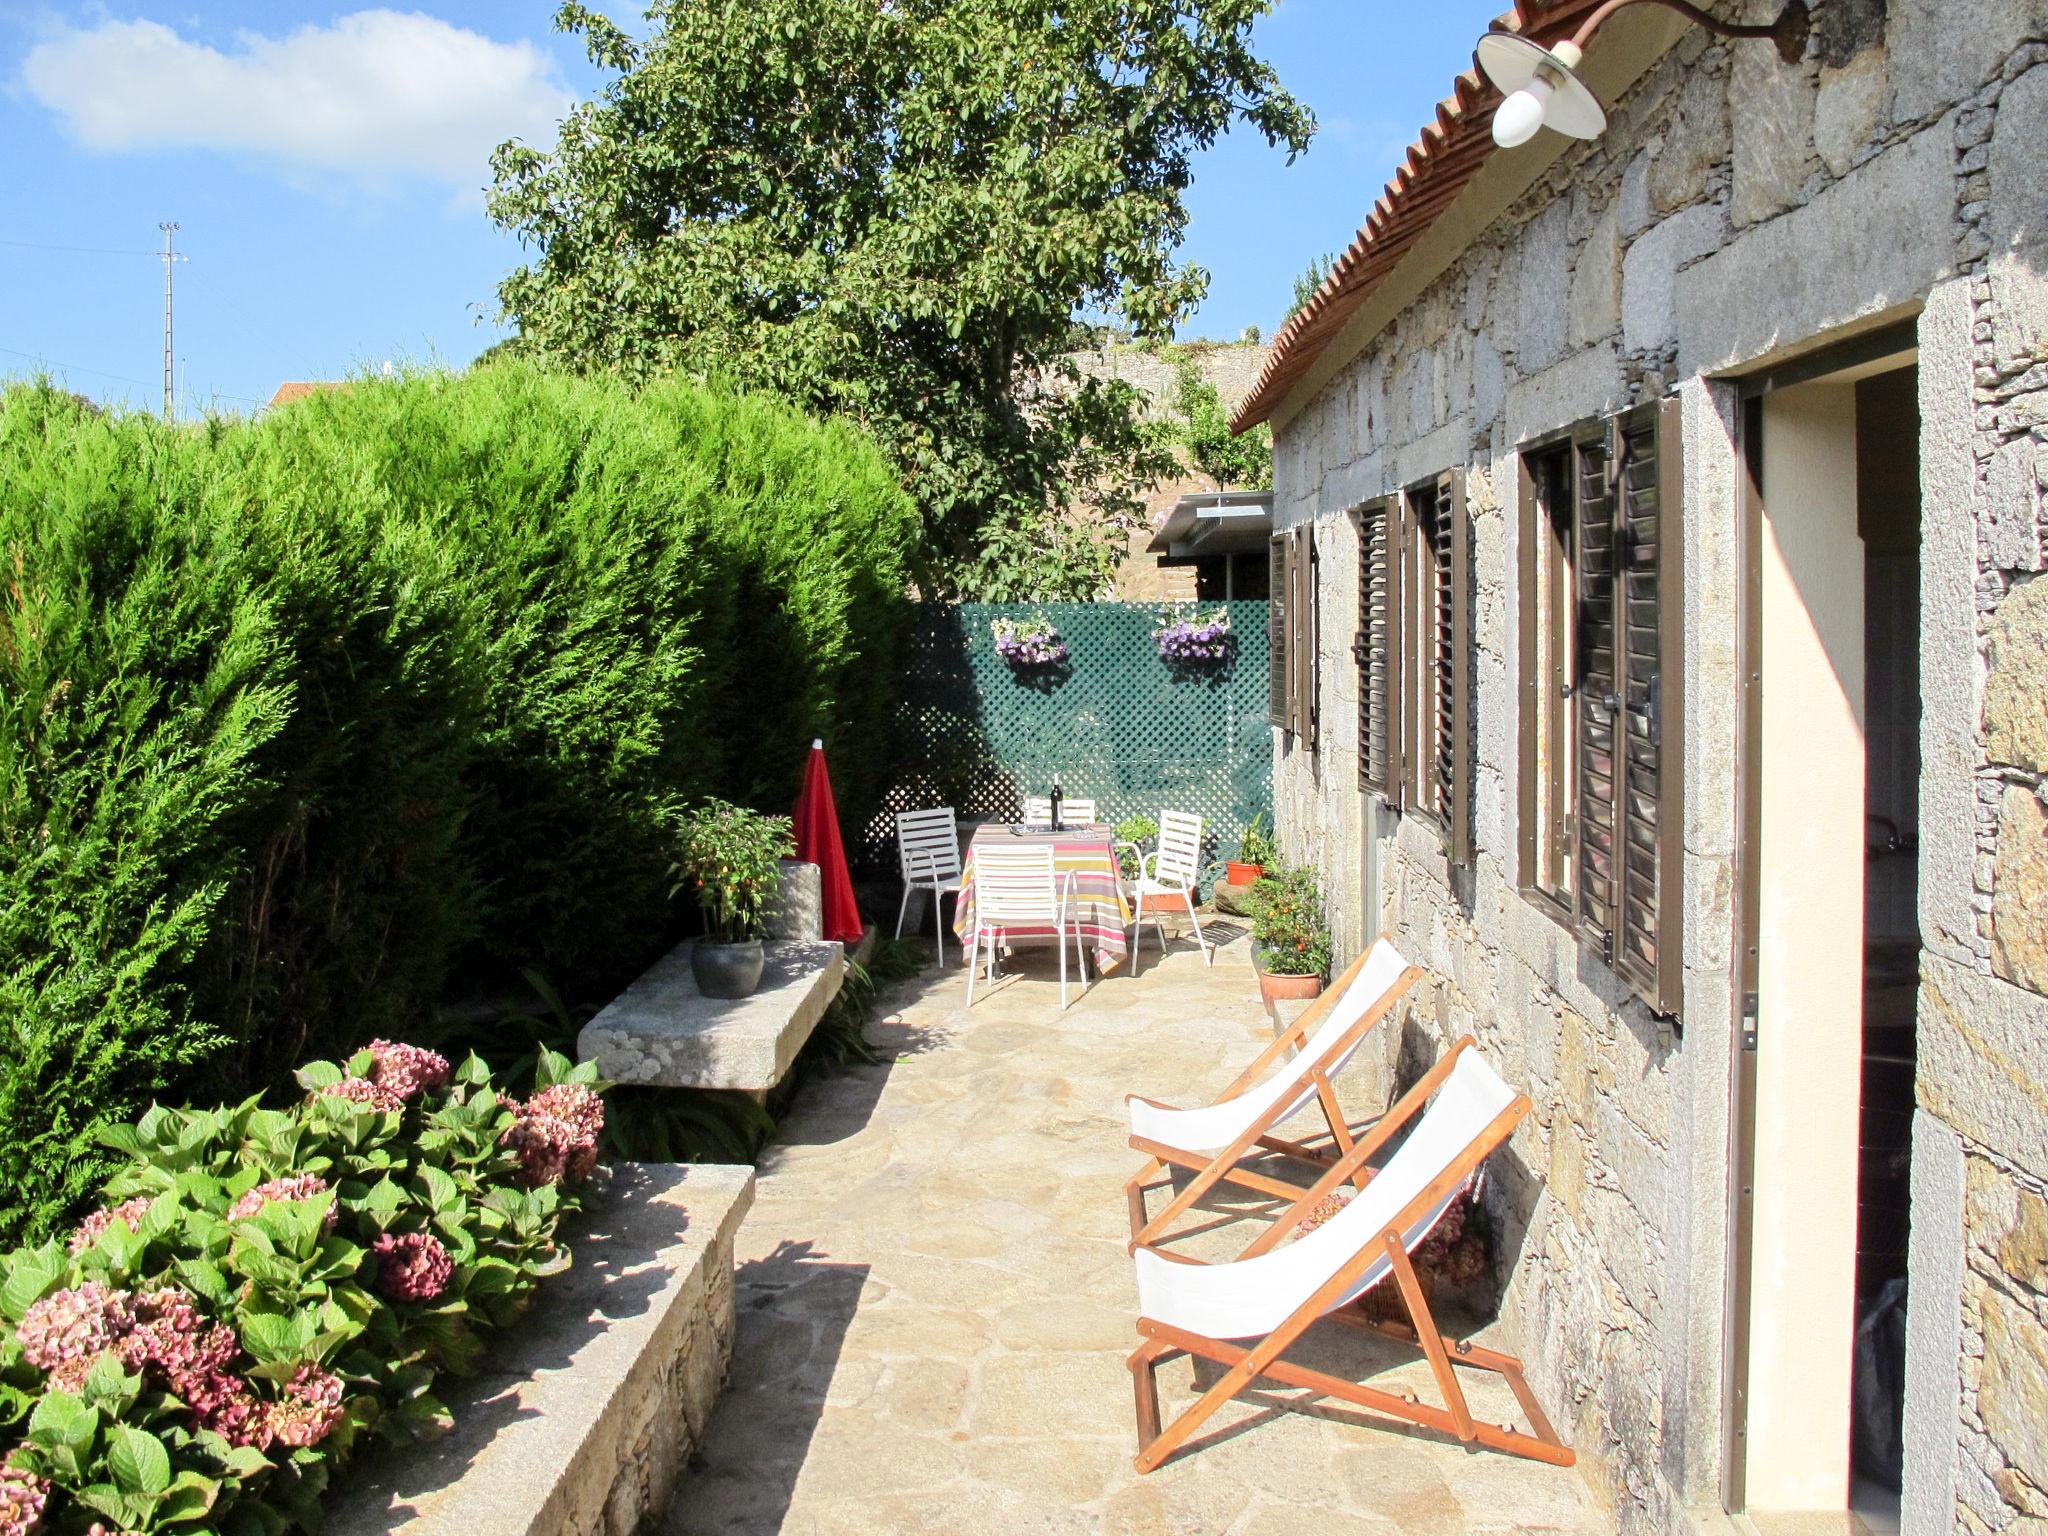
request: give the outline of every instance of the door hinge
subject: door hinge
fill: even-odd
[[[1741,1048],[1752,1053],[1758,1049],[1759,995],[1754,990],[1743,993],[1741,1024]]]

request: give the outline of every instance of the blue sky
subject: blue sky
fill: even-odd
[[[331,377],[388,360],[465,362],[500,334],[491,323],[496,280],[520,259],[517,243],[491,226],[480,201],[489,145],[513,133],[546,143],[563,107],[599,82],[572,42],[552,32],[553,0],[420,0],[411,8],[265,0],[12,0],[0,10],[0,375],[46,367],[87,395],[156,406],[162,381],[160,220],[178,220],[177,345],[180,409],[258,405],[285,379]],[[1232,135],[1201,159],[1191,193],[1186,255],[1212,270],[1210,296],[1185,333],[1231,338],[1252,324],[1271,334],[1310,256],[1342,249],[1501,0],[1283,0],[1260,28],[1259,47],[1323,124],[1312,150],[1292,166],[1250,133]]]

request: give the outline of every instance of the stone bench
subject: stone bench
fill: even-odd
[[[679,1474],[700,1440],[730,1362],[735,1326],[733,1236],[754,1195],[751,1168],[716,1165],[626,1165],[615,1167],[609,1188],[567,1235],[575,1260],[570,1271],[542,1282],[535,1310],[493,1339],[478,1376],[442,1383],[455,1425],[438,1440],[405,1447],[370,1447],[336,1481],[324,1530],[334,1536],[629,1536],[664,1506]]]
[[[670,1087],[737,1090],[763,1097],[779,1083],[842,985],[846,970],[845,947],[833,941],[787,939],[766,941],[766,964],[760,989],[741,1000],[707,999],[697,988],[690,966],[691,941],[677,946],[596,1015],[578,1034],[578,1056],[598,1063],[600,1073],[610,1081]]]

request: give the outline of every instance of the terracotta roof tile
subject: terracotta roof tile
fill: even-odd
[[[1231,421],[1238,432],[1267,419],[1335,336],[1484,165],[1492,153],[1491,124],[1502,96],[1478,71],[1476,65],[1456,77],[1451,95],[1442,101],[1433,120],[1425,124],[1357,234],[1313,296],[1280,330],[1265,368]],[[1514,10],[1496,19],[1495,28],[1528,33],[1547,43],[1567,35],[1600,0],[1519,0]]]

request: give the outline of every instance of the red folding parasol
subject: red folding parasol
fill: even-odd
[[[793,815],[797,859],[817,864],[821,872],[823,937],[850,945],[859,943],[862,929],[840,831],[835,802],[821,740],[814,740]]]

